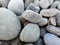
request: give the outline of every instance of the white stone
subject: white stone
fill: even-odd
[[[31,10],[25,10],[27,11],[23,12],[22,16],[21,14],[22,17],[30,22],[36,23],[40,22],[40,21],[42,17],[41,15]]]
[[[48,23],[48,19],[46,18],[42,18],[38,24],[40,25],[38,26],[43,26],[47,24]]]
[[[8,9],[12,11],[18,15],[22,14],[24,10],[24,4],[23,0],[10,0],[10,1],[8,5]]]
[[[29,4],[34,2],[34,0],[25,0],[25,7],[26,9]]]
[[[30,3],[30,4],[26,9],[26,10],[30,10],[34,11],[38,13],[40,9],[39,8],[39,7],[32,3]]]
[[[48,25],[46,28],[47,31],[49,32],[57,35],[60,36],[60,28],[59,27],[51,26],[53,25]]]
[[[34,42],[38,40],[40,35],[40,30],[38,25],[36,24],[34,24],[30,23],[26,25],[23,29],[20,35],[20,40],[24,42]]]
[[[49,7],[53,2],[53,0],[40,0],[39,4],[41,7],[41,8],[45,9]]]
[[[10,0],[0,0],[0,5],[4,7],[8,7],[8,4]]]
[[[21,27],[18,17],[12,12],[9,10],[5,8],[0,8],[0,40],[9,40],[13,39],[19,34]]]
[[[56,35],[48,33],[44,36],[44,41],[46,45],[60,45],[60,37],[59,39]]]
[[[55,1],[51,6],[51,8],[56,8],[59,4],[60,2],[59,1]]]
[[[41,15],[45,17],[52,17],[58,14],[59,12],[60,14],[60,11],[58,9],[52,8],[50,9],[45,9],[40,12]]]

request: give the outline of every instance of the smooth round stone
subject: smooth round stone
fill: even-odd
[[[36,43],[35,41],[35,45],[43,45],[43,43],[42,39],[39,39]]]
[[[56,18],[55,17],[51,17],[50,19],[49,17],[49,24],[53,25],[54,26],[58,25],[56,23]]]
[[[39,4],[41,7],[41,8],[45,9],[49,7],[53,2],[53,0],[40,0]]]
[[[40,21],[42,17],[41,15],[31,10],[25,10],[27,11],[23,12],[22,16],[21,14],[22,17],[30,22],[36,23],[40,22]]]
[[[44,36],[44,41],[46,45],[60,45],[60,37],[59,39],[56,35],[48,33]]]
[[[0,6],[4,7],[8,7],[8,4],[10,0],[0,0]]]
[[[48,25],[46,28],[47,31],[49,32],[57,35],[60,36],[60,28],[59,27],[51,26],[53,25]]]
[[[38,13],[40,9],[38,9],[40,8],[32,3],[30,3],[30,4],[27,8],[26,10],[30,10],[34,11]]]
[[[59,1],[55,1],[51,6],[51,8],[56,8],[59,4],[60,2]]]
[[[24,4],[23,0],[10,0],[10,1],[8,5],[8,9],[12,11],[16,14],[19,15],[23,13],[24,9]]]
[[[59,12],[60,14],[60,11],[54,8],[50,8],[52,9],[45,9],[40,12],[41,15],[45,17],[51,17],[56,16]]]
[[[34,2],[34,0],[25,0],[25,7],[26,9],[29,4]]]
[[[29,43],[27,44],[23,44],[26,45],[35,45],[33,43]]]
[[[0,8],[0,40],[9,40],[13,39],[19,34],[21,27],[21,25],[18,18],[14,13],[9,10],[5,8]]]
[[[42,18],[38,24],[39,26],[43,26],[47,24],[48,23],[48,19],[46,18]]]
[[[26,25],[23,29],[20,35],[20,40],[24,42],[34,42],[38,40],[40,36],[40,29],[38,25],[36,24],[34,24],[30,23]]]
[[[57,8],[60,10],[60,2]]]

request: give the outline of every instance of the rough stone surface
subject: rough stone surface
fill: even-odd
[[[48,19],[46,18],[42,18],[38,24],[40,25],[38,26],[43,26],[47,24],[48,23]]]
[[[24,42],[34,42],[38,40],[40,35],[40,30],[38,25],[36,24],[34,24],[30,23],[26,25],[23,29],[20,35],[20,40]]]
[[[54,8],[50,8],[52,9],[45,9],[40,12],[41,15],[45,17],[52,17],[58,14],[59,12],[60,14],[60,11]]]
[[[39,4],[41,7],[41,8],[45,9],[49,7],[53,2],[53,0],[40,0]]]
[[[59,27],[51,26],[53,25],[48,25],[46,28],[47,32],[48,30],[49,32],[57,35],[60,36],[60,28]]]
[[[31,10],[25,10],[27,11],[23,12],[22,16],[21,14],[22,17],[30,22],[36,23],[40,22],[40,21],[42,17],[41,15]]]
[[[27,8],[27,10],[31,10],[36,12],[40,12],[38,11],[40,10],[38,6],[37,6],[32,3],[30,3],[30,4]]]
[[[51,8],[56,8],[59,4],[60,2],[59,1],[55,1],[51,6]]]
[[[21,27],[18,17],[12,12],[9,10],[5,8],[0,8],[0,40],[9,40],[13,39],[19,34]]]
[[[56,35],[48,33],[44,36],[44,41],[46,45],[60,45],[60,37],[59,39]]]
[[[51,17],[50,19],[49,17],[49,24],[50,24],[54,26],[58,25],[56,24],[56,20],[55,17]]]
[[[18,15],[22,14],[24,10],[24,4],[23,0],[10,0],[10,1],[8,5],[8,9],[12,11]]]

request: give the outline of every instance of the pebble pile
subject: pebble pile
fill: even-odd
[[[60,45],[60,0],[0,0],[0,45]]]

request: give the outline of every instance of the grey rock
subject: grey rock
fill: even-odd
[[[56,8],[59,4],[60,2],[59,1],[55,1],[51,6],[51,8]]]
[[[49,8],[51,9],[45,9],[40,12],[41,15],[45,17],[51,17],[56,16],[59,12],[60,14],[60,11],[59,10],[54,8]]]
[[[12,11],[16,14],[19,15],[23,13],[24,9],[24,4],[23,0],[10,0],[10,1],[8,5],[8,9]]]
[[[22,17],[30,22],[36,23],[40,22],[40,21],[42,17],[41,15],[31,10],[25,10],[27,11],[23,12],[22,16],[21,14]]]
[[[24,42],[34,42],[38,40],[40,35],[40,29],[38,25],[36,24],[34,24],[30,23],[26,25],[23,29],[20,35],[20,40]]]
[[[46,18],[42,18],[38,24],[39,26],[43,26],[47,24],[48,24],[48,19]]]
[[[40,10],[38,6],[37,6],[32,3],[30,3],[30,4],[27,8],[27,10],[31,10],[36,12],[40,12],[38,11]]]
[[[9,40],[13,39],[19,34],[21,27],[21,25],[18,18],[14,13],[9,10],[5,8],[0,8],[0,15],[1,13],[0,18],[0,40]]]
[[[48,33],[44,36],[44,41],[46,45],[60,45],[60,37],[59,39],[56,35]]]
[[[53,25],[48,25],[46,28],[47,31],[49,32],[57,35],[60,36],[60,28],[59,27],[51,26]]]
[[[40,0],[39,4],[42,9],[45,9],[49,7],[53,2],[53,0]]]
[[[26,43],[28,44],[23,44],[26,45],[35,45],[32,43]]]

